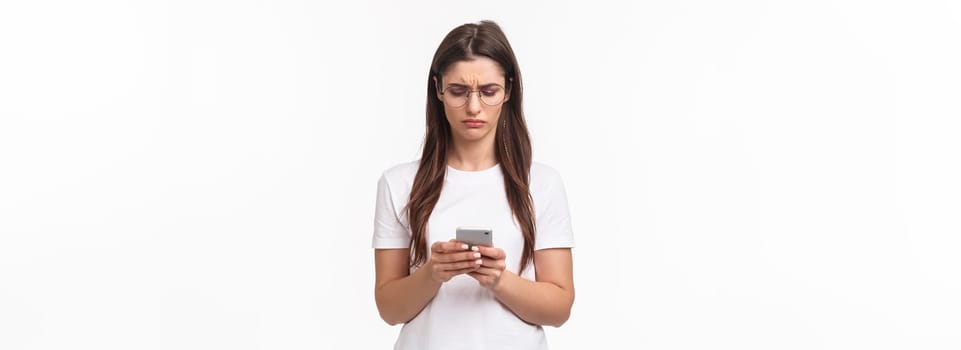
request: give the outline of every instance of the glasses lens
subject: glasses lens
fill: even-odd
[[[498,86],[489,86],[481,89],[478,93],[482,102],[487,105],[492,106],[498,105],[504,101],[505,95],[504,89]]]
[[[449,86],[445,91],[443,95],[446,103],[452,107],[460,107],[466,105],[469,97],[470,92],[467,88],[458,86]]]
[[[496,85],[482,87],[479,91],[472,91],[465,87],[461,86],[450,86],[445,90],[443,94],[445,102],[450,106],[456,108],[465,106],[469,102],[471,95],[476,94],[482,103],[488,106],[496,106],[502,103],[506,97],[506,93],[503,87]]]

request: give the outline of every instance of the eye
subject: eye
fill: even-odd
[[[468,89],[464,87],[456,86],[451,86],[446,90],[445,94],[449,94],[456,97],[461,97],[466,95],[468,91]]]
[[[500,89],[492,88],[494,89],[486,89],[482,90],[482,92],[485,96],[492,97],[497,95],[500,91]]]

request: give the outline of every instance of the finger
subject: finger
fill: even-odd
[[[433,255],[434,262],[446,263],[450,263],[463,261],[476,260],[483,256],[478,252],[468,251],[469,252],[447,253],[438,253]]]
[[[506,268],[506,264],[505,260],[501,259],[496,259],[484,258],[483,257],[481,266],[488,268],[498,269],[499,270],[503,270]]]
[[[483,274],[475,271],[476,272],[469,272],[468,274],[476,280],[482,285],[488,285],[493,283],[494,277],[492,276]]]
[[[472,272],[472,274],[478,274],[480,275],[494,277],[499,276],[502,271],[502,270],[492,268],[484,267],[478,267],[477,269]]]
[[[471,267],[467,268],[450,270],[445,271],[441,270],[438,270],[434,272],[438,279],[444,282],[448,281],[455,276],[472,272],[476,269],[476,265],[475,267]],[[435,266],[435,270],[440,268]]]
[[[456,247],[461,250],[466,250],[479,251],[479,250],[478,246],[476,246],[469,244],[468,243],[459,241],[455,239],[452,239],[448,242],[454,242],[462,245]]]
[[[437,264],[436,267],[442,271],[449,271],[465,269],[473,269],[481,266],[482,262],[479,258],[478,260],[464,261],[451,263],[447,263]]]
[[[462,243],[454,240],[452,240],[445,242],[441,242],[439,241],[434,243],[434,247],[438,253],[461,252],[467,250],[468,247],[466,243]]]
[[[446,253],[451,252],[464,251],[469,248],[467,244],[458,242],[453,240],[445,242],[439,241],[432,244],[431,251],[435,253]]]
[[[476,268],[468,268],[464,269],[447,271],[443,272],[451,277],[456,275],[463,274],[471,273],[476,270],[474,269]]]
[[[479,252],[486,257],[493,259],[505,259],[506,255],[502,249],[494,247],[487,247],[481,246]]]

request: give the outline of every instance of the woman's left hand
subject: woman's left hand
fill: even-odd
[[[505,260],[506,256],[503,250],[499,248],[482,246],[477,246],[482,256],[482,265],[468,275],[474,278],[483,286],[492,289],[497,286],[506,267]]]

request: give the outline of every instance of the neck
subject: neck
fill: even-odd
[[[487,169],[497,164],[496,156],[494,150],[494,137],[489,137],[479,140],[473,141],[457,140],[453,140],[452,148],[449,153],[447,161],[450,166],[459,170],[474,171]]]

